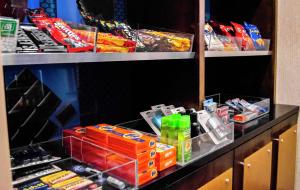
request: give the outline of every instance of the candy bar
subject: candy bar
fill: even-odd
[[[16,52],[21,53],[33,53],[38,52],[39,49],[38,48],[35,44],[28,36],[21,27],[18,31],[17,47]]]
[[[176,52],[180,52],[189,51],[191,48],[191,43],[192,43],[188,35],[189,34],[180,34],[176,33],[164,32],[149,30],[144,30],[139,30],[138,33],[143,42],[146,46],[148,51],[155,51]]]
[[[21,27],[28,37],[33,40],[33,41],[37,46],[40,52],[65,52],[68,50],[62,45],[60,45],[58,44],[50,38],[47,34],[35,27],[29,26],[21,26]]]
[[[26,184],[20,187],[18,187],[18,190],[44,190],[49,188],[49,185],[46,184],[38,180],[39,181],[35,181],[28,184]]]
[[[37,25],[39,29],[42,29],[48,31],[51,36],[58,42],[66,46],[68,50],[68,52],[81,52],[92,51],[94,47],[83,40],[73,31],[71,27],[67,25],[64,21],[58,18],[32,18],[33,22]]]
[[[62,187],[67,185],[70,184],[71,184],[78,181],[82,179],[82,178],[78,176],[76,177],[70,178],[54,184],[50,186],[55,189],[62,188]]]
[[[88,179],[82,179],[84,178],[78,180],[72,179],[75,180],[75,181],[68,184],[59,188],[62,190],[70,190],[79,189],[90,185],[94,183],[92,181]]]
[[[77,175],[73,172],[69,171],[60,171],[62,172],[55,173],[41,178],[41,181],[45,183],[51,185],[55,185],[53,184],[59,183],[72,178],[76,176]]]

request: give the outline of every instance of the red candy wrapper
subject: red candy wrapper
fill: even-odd
[[[237,40],[236,40],[241,50],[255,50],[255,48],[252,40],[247,33],[243,26],[237,23],[233,22],[231,22],[235,30],[235,35]]]
[[[83,52],[92,51],[94,47],[88,43],[84,41],[81,37],[74,32],[71,27],[67,25],[64,21],[58,18],[49,18],[43,17],[41,18],[32,18],[32,20],[36,25],[39,29],[48,31],[51,36],[58,42],[67,47],[69,53],[70,52]]]

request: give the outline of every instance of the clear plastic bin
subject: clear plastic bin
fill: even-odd
[[[230,99],[238,98],[243,99],[252,104],[259,107],[263,110],[263,112],[259,111],[256,117],[253,117],[242,122],[240,121],[238,121],[233,118],[236,114],[232,114],[231,117],[231,121],[238,123],[246,123],[250,121],[254,120],[269,113],[270,111],[270,99],[268,98],[257,97],[249,96],[232,95],[226,94],[219,94],[221,93],[207,96],[206,95],[206,99],[213,99],[213,101],[217,103],[219,107],[220,106],[225,105],[225,102]],[[250,111],[249,110],[245,109],[244,109],[242,113],[243,114]]]
[[[143,29],[135,31],[143,43],[146,47],[146,51],[151,52],[191,52],[193,48],[194,35],[192,34],[177,32],[170,32],[159,29],[157,30],[156,30]]]
[[[26,164],[20,165],[15,165],[11,168],[15,175],[18,171],[30,170],[32,167],[36,168],[46,164],[50,164],[63,170],[71,170],[83,178],[87,179],[100,186],[114,186],[119,185],[131,188],[138,188],[137,161],[133,159],[94,144],[82,140],[71,136],[60,139],[49,141],[32,145],[11,150],[11,154],[14,160],[20,159],[16,157],[20,151],[24,151],[30,147],[37,147],[52,156],[47,162],[38,161],[36,157],[35,159]],[[84,166],[90,173],[79,170],[80,166]],[[17,184],[15,180],[13,184],[17,187],[23,184]],[[38,176],[37,180],[42,176]],[[71,183],[67,185],[73,185]],[[17,162],[15,161],[11,163]]]
[[[181,147],[183,148],[178,148],[177,155],[177,164],[181,166],[183,166],[193,162],[216,151],[217,150],[233,142],[234,140],[234,125],[235,124],[231,123],[227,125],[226,124],[227,130],[227,135],[223,138],[219,140],[218,145],[214,142],[213,138],[216,138],[216,134],[218,129],[213,130],[207,133],[205,133],[185,141],[177,142],[177,147]],[[191,154],[186,154],[186,153],[190,147],[191,148],[190,153]]]
[[[82,39],[88,43],[89,43],[94,46],[94,50],[92,51],[96,52],[97,48],[97,35],[98,31],[97,27],[94,27],[87,25],[71,22],[66,22],[73,30],[76,34],[80,36]]]
[[[269,51],[270,49],[270,39],[261,39],[263,40],[258,42],[262,44],[260,45],[255,46],[253,43],[252,39],[250,37],[248,42],[244,40],[242,39],[244,38],[233,37],[229,37],[222,35],[218,35],[214,33],[215,34],[206,34],[205,37],[205,41],[206,49],[209,51]]]
[[[207,133],[205,133],[185,141],[174,141],[171,145],[176,146],[176,148],[181,147],[177,151],[177,165],[183,166],[193,162],[203,157],[208,155],[221,148],[233,142],[234,140],[234,123],[230,123],[226,125],[226,131],[227,133],[224,138],[219,139],[221,140],[216,140],[216,134],[218,129],[212,130]],[[148,124],[146,123],[144,119],[139,119],[139,120],[118,124],[118,127],[121,126],[128,128],[131,128],[135,130],[145,130],[149,133],[143,133],[156,138],[159,142],[159,137],[155,135],[150,133],[152,130]],[[190,149],[191,148],[190,156],[188,158],[184,156],[185,152]],[[180,156],[178,156],[178,152]],[[180,155],[179,150],[181,153]]]

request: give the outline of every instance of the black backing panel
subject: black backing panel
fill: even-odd
[[[140,118],[139,112],[149,110],[151,105],[160,104],[173,104],[178,106],[197,107],[199,94],[198,89],[199,84],[198,81],[197,66],[194,60],[180,60],[168,61],[165,60],[161,61],[146,61],[96,64],[79,64],[79,94],[81,114],[81,125],[88,125],[103,122],[115,124]]]

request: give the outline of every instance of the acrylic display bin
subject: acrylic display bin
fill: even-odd
[[[223,138],[219,140],[216,137],[216,133],[218,133],[218,129],[213,130],[190,139],[185,141],[179,141],[175,143],[177,147],[178,151],[177,152],[177,164],[181,166],[183,166],[193,162],[216,151],[216,150],[220,149],[225,146],[232,143],[234,140],[234,123],[231,123],[226,125],[226,133],[227,135]],[[190,153],[190,155],[185,154],[186,150],[191,148]],[[182,147],[183,148],[178,148],[178,147]]]
[[[270,110],[270,99],[268,98],[258,97],[246,96],[234,95],[228,94],[224,94],[218,93],[220,94],[217,94],[206,96],[206,99],[211,99],[218,104],[218,107],[221,106],[225,105],[225,102],[230,99],[238,98],[243,99],[250,103],[260,107],[260,108],[264,110],[264,112],[259,112],[257,116],[243,122],[237,121],[233,119],[233,116],[235,115],[231,115],[231,121],[236,122],[234,123],[239,123],[243,124],[256,119],[267,114],[269,114]],[[248,111],[250,111],[245,109],[244,108],[243,113]]]
[[[228,37],[223,35],[213,34],[206,34],[205,37],[205,41],[206,49],[209,51],[269,51],[270,49],[270,39],[261,39],[258,43],[264,44],[256,47],[251,45],[253,42],[251,38],[250,37],[250,42],[246,42],[243,38],[235,37]],[[241,47],[242,43],[244,45]]]
[[[115,187],[115,184],[111,184],[111,180],[117,180],[122,186],[130,188],[138,188],[137,161],[133,159],[99,146],[75,137],[69,136],[61,139],[49,141],[15,149],[11,150],[11,154],[15,160],[20,159],[16,157],[20,151],[24,151],[30,147],[39,147],[50,155],[54,159],[49,159],[48,162],[44,162],[38,161],[35,157],[35,160],[26,165],[18,166],[13,166],[12,169],[14,176],[19,171],[29,170],[33,167],[36,168],[46,164],[50,164],[63,170],[71,170],[81,177],[87,179],[100,186]],[[93,172],[77,172],[76,168],[83,167],[88,168]],[[17,187],[23,184],[17,184]],[[40,178],[39,176],[36,180]]]
[[[192,34],[179,32],[177,31],[169,31],[165,29],[157,28],[153,29],[155,30],[144,29],[136,30],[136,32],[138,36],[144,44],[146,47],[146,51],[149,52],[192,52],[193,48],[194,35]]]
[[[94,46],[94,50],[92,51],[96,52],[97,48],[97,37],[98,29],[95,27],[94,27],[87,25],[71,22],[66,22],[73,30],[76,34],[80,36],[82,39],[88,43],[92,44]]]
[[[177,153],[177,165],[183,166],[191,163],[203,157],[208,155],[221,148],[233,142],[234,140],[234,123],[230,123],[226,125],[227,129],[226,128],[227,133],[226,137],[223,138],[217,142],[216,143],[216,139],[212,140],[212,137],[216,136],[214,134],[218,131],[214,130],[200,135],[185,141],[177,142],[176,143],[175,141],[171,144],[176,146],[177,149],[178,145],[180,147],[184,147],[180,150],[182,155],[180,158],[178,155],[178,150]],[[144,119],[140,119],[134,121],[118,124],[118,126],[122,126],[128,128],[130,128],[136,130],[141,130],[146,131],[148,135],[155,137],[151,128],[146,122]],[[186,149],[188,149],[191,148],[191,150],[190,159],[187,159],[183,156]],[[156,136],[156,137],[159,141],[159,137]]]

